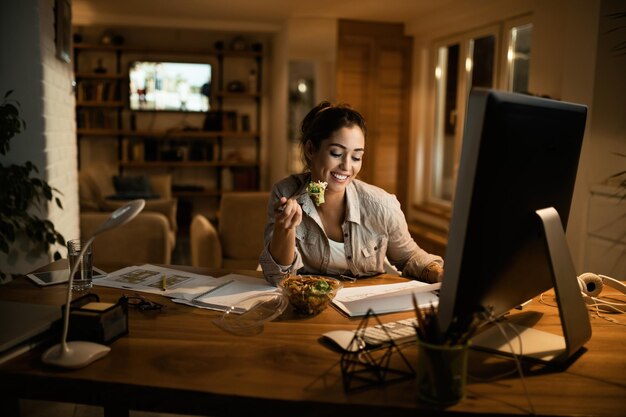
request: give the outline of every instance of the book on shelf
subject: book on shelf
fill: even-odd
[[[237,131],[238,127],[238,117],[236,111],[214,110],[207,112],[205,118],[203,126],[203,130],[208,131]]]
[[[97,103],[107,103],[119,101],[118,87],[117,82],[106,80],[104,81],[81,81],[78,86],[77,93],[77,99],[78,103],[96,102]]]
[[[117,126],[115,114],[109,109],[89,108],[82,108],[77,110],[77,127],[80,129],[116,129]]]

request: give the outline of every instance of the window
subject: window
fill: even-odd
[[[437,47],[435,73],[435,114],[431,166],[429,202],[449,205],[453,197],[456,167],[459,157],[465,106],[469,92],[473,86],[490,88],[494,87],[496,68],[495,60],[497,41],[497,26],[480,32],[445,42]]]
[[[532,24],[518,20],[443,40],[434,45],[434,70],[432,74],[434,81],[434,117],[430,145],[430,158],[425,158],[430,164],[425,177],[427,182],[425,203],[450,207],[453,199],[456,179],[456,170],[460,155],[466,105],[470,90],[474,87],[499,88],[516,92],[527,92],[528,88],[530,54],[532,33]],[[505,34],[505,48],[499,49],[501,28]],[[499,65],[503,68],[501,79],[497,77]]]
[[[519,26],[513,26],[508,32],[509,37],[508,42],[506,62],[507,73],[506,76],[506,89],[513,92],[524,93],[528,92],[529,67],[530,61],[530,49],[532,37],[532,23]]]

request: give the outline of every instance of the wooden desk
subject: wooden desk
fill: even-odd
[[[320,335],[331,329],[355,329],[360,319],[347,319],[331,307],[312,319],[297,317],[288,310],[281,317],[266,325],[263,334],[251,337],[234,336],[219,329],[210,321],[220,313],[175,304],[161,296],[147,296],[167,306],[163,312],[130,311],[130,334],[114,342],[109,355],[83,369],[72,371],[54,369],[44,366],[39,359],[45,347],[36,349],[0,366],[0,415],[20,414],[18,398],[64,401],[105,406],[105,415],[127,415],[129,409],[208,415],[309,416],[405,416],[454,414],[459,415],[511,415],[528,414],[530,410],[520,379],[515,373],[487,382],[476,379],[493,377],[514,369],[513,362],[471,351],[467,395],[461,403],[444,409],[423,404],[416,398],[414,381],[406,381],[356,392],[344,393],[339,363],[340,355],[319,343]],[[624,416],[626,412],[626,328],[596,318],[592,321],[593,336],[586,346],[587,350],[566,371],[556,371],[545,367],[525,365],[526,384],[537,415],[565,415]],[[62,305],[66,286],[38,287],[25,278],[4,286],[0,292],[0,298]],[[557,332],[559,328],[557,310],[534,301],[531,308],[542,313],[539,328]],[[104,301],[115,302],[124,291],[97,286],[94,290]],[[408,360],[414,363],[417,351],[411,345],[402,349]],[[383,322],[409,317],[411,313],[383,315]],[[386,277],[365,280],[370,284],[395,281],[400,278]],[[222,275],[213,270],[184,268],[196,272]]]

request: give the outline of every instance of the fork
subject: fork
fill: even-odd
[[[288,201],[290,199],[294,199],[296,200],[303,196],[309,194],[305,186],[304,190],[298,193],[298,191],[295,191],[291,196],[287,197]],[[284,205],[283,205],[277,209],[277,211],[282,212],[284,211]]]

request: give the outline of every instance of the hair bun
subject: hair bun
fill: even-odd
[[[303,137],[308,137],[307,132],[310,130],[313,123],[319,113],[328,108],[332,107],[332,104],[328,101],[322,101],[315,107],[310,111],[302,121],[301,130]]]

